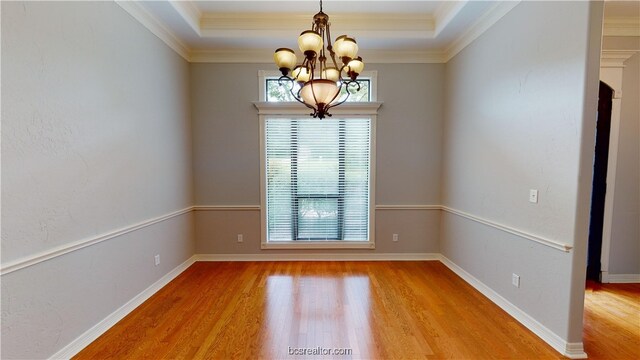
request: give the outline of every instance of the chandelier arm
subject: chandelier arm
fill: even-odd
[[[313,81],[315,80],[314,77],[315,70],[314,65],[311,65],[310,72],[311,70],[310,82],[311,92],[313,96],[314,102],[317,106],[318,105],[318,101],[314,90]],[[318,109],[314,107],[310,107],[313,108],[316,112],[320,109]]]
[[[337,62],[335,58],[335,52],[333,51],[333,47],[331,41],[330,27],[331,23],[327,23],[326,27],[327,39],[327,49],[329,52],[329,54],[335,68],[337,69],[339,68],[337,64]],[[339,77],[341,78],[341,75],[342,71],[340,68],[340,73]]]
[[[343,100],[335,104],[332,104],[335,99],[338,98],[342,90],[346,83],[342,82],[341,83],[337,93],[334,96],[329,103],[326,108],[327,110],[335,106],[339,105],[343,103],[349,98],[350,94],[348,90],[349,89],[344,88],[348,91],[346,91],[347,95]]]
[[[278,80],[279,86],[285,86],[284,84],[289,81],[290,85],[288,89],[293,98],[297,101],[311,109],[315,111],[317,110],[311,106],[307,104],[303,101],[300,98],[299,92],[301,91],[299,89],[297,93],[294,93],[293,89],[295,88],[295,80],[287,76],[283,75]]]
[[[327,109],[340,105],[346,102],[350,96],[351,95],[352,95],[348,88],[354,83],[358,86],[356,92],[360,91],[361,87],[358,81],[346,81],[341,84],[341,86],[338,95],[344,85],[345,87],[347,95],[347,96],[339,102],[334,104],[330,105]]]

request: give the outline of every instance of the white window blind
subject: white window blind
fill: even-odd
[[[321,241],[328,240],[369,241],[370,163],[371,118],[331,118],[322,120],[303,118],[266,118],[265,125],[267,241]]]

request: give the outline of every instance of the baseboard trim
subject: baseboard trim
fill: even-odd
[[[192,211],[192,206],[176,211],[154,218],[150,219],[125,227],[96,236],[66,244],[38,253],[0,265],[0,275],[4,275],[66,254],[90,246],[103,242],[152,225]]]
[[[583,349],[583,343],[568,343],[559,336],[547,328],[525,312],[507,300],[499,294],[449,259],[441,254],[440,261],[457,275],[505,311],[516,320],[526,327],[561,354],[572,359],[583,359],[588,357]]]
[[[119,321],[143,303],[162,288],[184,271],[195,262],[195,256],[194,255],[175,268],[123,305],[63,348],[49,358],[52,359],[69,359],[74,356],[104,333]]]
[[[195,254],[196,261],[291,261],[436,261],[440,259],[440,254],[434,253],[382,253],[378,254],[356,253],[303,253],[271,254]]]
[[[608,283],[640,283],[640,274],[614,274],[608,273],[606,277],[607,277]],[[603,281],[604,283],[604,279],[603,277]]]

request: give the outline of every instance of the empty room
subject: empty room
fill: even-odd
[[[1,359],[558,359],[640,359],[640,1],[320,1],[161,1],[1,1]]]

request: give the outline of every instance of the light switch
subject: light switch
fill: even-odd
[[[534,189],[530,189],[529,198],[529,202],[534,203],[538,203],[538,190]]]

